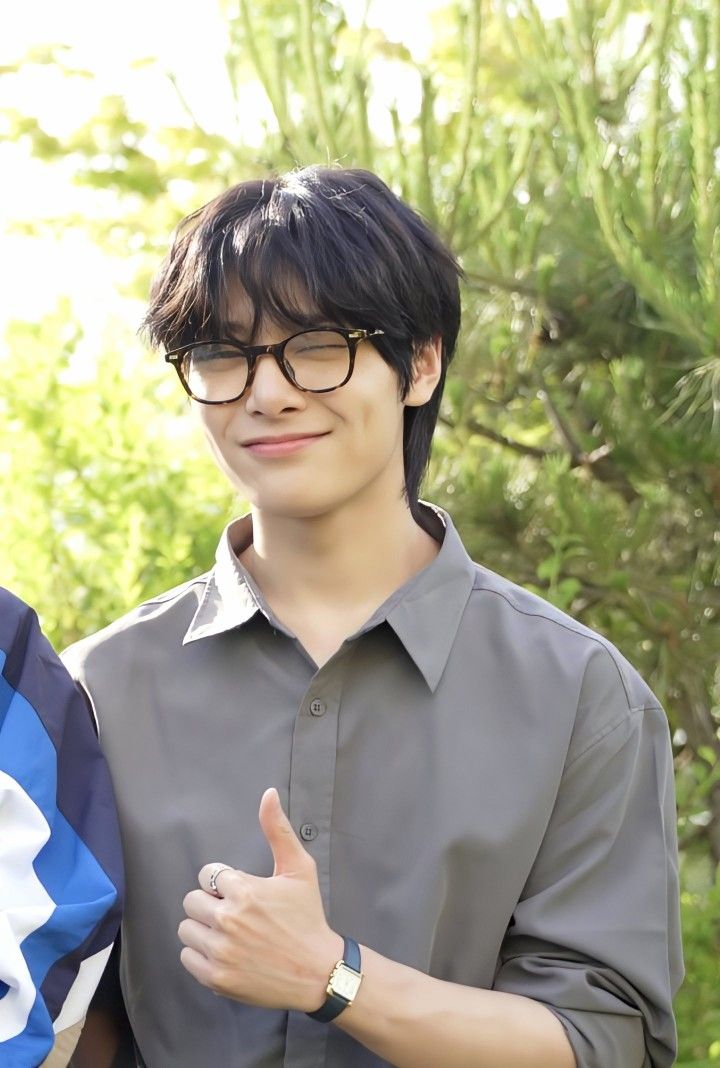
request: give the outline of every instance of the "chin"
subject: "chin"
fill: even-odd
[[[260,493],[247,498],[254,509],[267,515],[272,515],[280,519],[307,520],[316,519],[328,514],[342,505],[343,501],[317,494],[272,495],[265,493]]]
[[[235,473],[226,471],[239,495],[256,511],[286,519],[314,519],[333,511],[344,503],[347,495],[337,496],[324,491],[321,480],[317,479],[308,485],[302,480],[279,480],[277,485],[270,485],[272,480],[268,479],[261,485],[244,480]]]

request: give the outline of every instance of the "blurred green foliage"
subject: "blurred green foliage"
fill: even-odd
[[[675,745],[688,978],[677,1004],[682,1066],[720,1063],[720,892],[716,881],[720,860],[720,530],[720,299],[720,6],[713,0],[569,0],[566,17],[544,20],[532,0],[451,3],[436,14],[433,48],[423,64],[376,28],[348,25],[342,6],[330,0],[228,0],[226,68],[237,112],[237,135],[225,138],[202,128],[188,107],[186,124],[152,130],[117,97],[106,98],[93,118],[62,143],[21,110],[5,116],[11,132],[48,162],[72,158],[78,184],[114,195],[118,207],[105,218],[59,220],[57,225],[88,226],[109,254],[131,250],[137,269],[129,292],[142,295],[177,219],[236,180],[329,159],[373,169],[428,217],[459,254],[465,273],[463,334],[444,404],[425,494],[451,509],[475,558],[540,593],[612,639],[649,679],[668,711]],[[40,608],[48,631],[58,646],[100,626],[136,602],[210,565],[218,531],[233,506],[231,495],[207,459],[160,361],[136,359],[131,366],[112,355],[131,347],[129,328],[120,327],[88,380],[73,368],[80,335],[62,306],[44,322],[14,324],[7,342],[13,369],[2,396],[2,462],[9,493],[0,530],[3,581]],[[248,144],[247,86],[260,80],[274,116]],[[63,49],[46,48],[28,61],[62,66],[76,78]],[[414,114],[398,88],[401,83],[415,93]]]
[[[219,531],[232,515],[232,495],[206,453],[200,433],[191,424],[175,385],[162,366],[136,366],[108,351],[101,354],[89,377],[73,358],[81,337],[79,328],[68,327],[68,305],[63,304],[40,324],[15,323],[8,336],[14,374],[4,379],[1,452],[9,494],[0,536],[3,583],[22,594],[40,613],[49,636],[59,648],[104,625],[152,593],[160,593],[212,564]]]
[[[720,999],[718,995],[718,944],[720,940],[720,875],[716,874],[715,880],[709,891],[683,891],[681,901],[684,946],[688,968],[688,979],[677,996],[675,1006],[681,1041],[680,1057],[678,1063],[688,1068],[692,1065],[717,1065],[720,1061]]]

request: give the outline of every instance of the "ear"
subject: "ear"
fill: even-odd
[[[421,406],[429,401],[441,377],[442,365],[442,340],[440,335],[436,335],[431,339],[417,345],[413,360],[412,379],[408,392],[403,403],[408,406]]]

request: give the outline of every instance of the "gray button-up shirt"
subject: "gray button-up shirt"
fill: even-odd
[[[667,721],[653,693],[610,643],[530,593],[470,561],[448,517],[441,514],[438,557],[397,591],[320,670],[273,613],[235,554],[252,539],[248,516],[227,527],[212,571],[143,605],[105,630],[72,647],[64,658],[90,699],[114,782],[123,836],[128,885],[121,975],[130,1021],[147,1068],[203,1068],[210,1063],[242,1068],[365,1068],[386,1063],[335,1027],[316,1023],[302,1013],[258,1009],[217,996],[198,984],[180,965],[177,925],[183,917],[182,900],[204,863],[217,859],[258,875],[271,875],[271,857],[256,816],[263,789],[275,784],[293,824],[316,861],[329,925],[393,959],[447,981],[521,994],[546,1004],[565,1026],[580,1068],[665,1068],[673,1063],[676,1039],[670,1001],[682,977],[672,766]]]

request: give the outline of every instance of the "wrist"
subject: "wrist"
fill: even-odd
[[[319,1009],[308,1012],[309,1016],[319,1022],[328,1023],[334,1020],[353,1003],[358,992],[363,978],[361,967],[361,951],[357,942],[349,937],[344,937],[342,955],[335,963],[328,977],[325,991],[326,997]]]
[[[319,1010],[327,999],[327,989],[329,976],[338,961],[342,959],[344,944],[343,937],[329,929],[326,935],[313,957],[311,987],[308,996],[308,1003],[302,1006],[302,1011],[309,1013]]]

